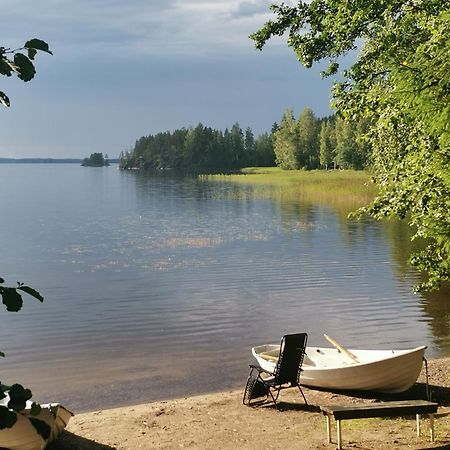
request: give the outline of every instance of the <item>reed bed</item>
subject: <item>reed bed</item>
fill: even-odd
[[[371,183],[369,173],[364,171],[342,170],[326,171],[322,170],[308,171],[299,170],[295,171],[287,171],[276,168],[252,168],[243,169],[241,174],[202,175],[201,179],[239,185],[240,189],[230,190],[227,194],[234,198],[244,198],[277,199],[285,201],[298,201],[333,205],[349,211],[367,204],[371,202],[377,193],[375,185]]]

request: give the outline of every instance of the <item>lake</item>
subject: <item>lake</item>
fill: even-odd
[[[24,308],[17,314],[1,309],[0,348],[8,355],[0,361],[2,383],[20,382],[32,389],[38,402],[59,401],[77,412],[242,387],[246,378],[253,345],[279,341],[282,334],[307,331],[310,345],[328,346],[322,335],[327,333],[345,346],[380,349],[428,345],[427,357],[450,356],[450,306],[448,291],[430,295],[412,294],[412,287],[420,278],[405,262],[411,247],[407,225],[397,222],[349,221],[341,207],[258,196],[256,187],[228,182],[119,172],[116,167],[86,168],[73,164],[1,164],[0,169],[0,215],[1,274],[9,286],[20,280],[40,291],[45,298],[44,304],[24,295]]]

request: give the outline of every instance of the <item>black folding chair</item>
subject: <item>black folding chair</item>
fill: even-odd
[[[279,411],[277,401],[280,391],[283,389],[294,387],[298,387],[306,404],[308,404],[305,396],[300,386],[300,379],[307,341],[307,333],[300,333],[298,334],[290,334],[283,336],[280,346],[279,357],[273,373],[268,372],[259,366],[254,365],[250,365],[251,369],[246,385],[243,398],[243,403],[248,406],[257,406],[267,402],[270,397]],[[269,375],[263,379],[262,375],[263,373]]]

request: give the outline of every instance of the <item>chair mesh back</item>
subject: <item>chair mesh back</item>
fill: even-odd
[[[299,382],[300,374],[306,347],[307,339],[307,333],[300,333],[298,334],[292,334],[283,336],[280,346],[280,354],[274,373],[276,384],[280,384],[290,383],[296,386]]]

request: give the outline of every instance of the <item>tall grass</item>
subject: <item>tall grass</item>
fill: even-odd
[[[363,171],[343,170],[326,171],[320,170],[310,171],[296,170],[287,171],[272,167],[266,168],[251,167],[242,170],[242,174],[220,175],[203,175],[202,179],[213,181],[234,183],[253,188],[243,190],[245,194],[241,193],[237,195],[250,195],[254,198],[276,198],[284,200],[300,200],[304,202],[327,204],[343,208],[350,211],[371,202],[377,192],[376,187],[371,183],[369,174]]]

